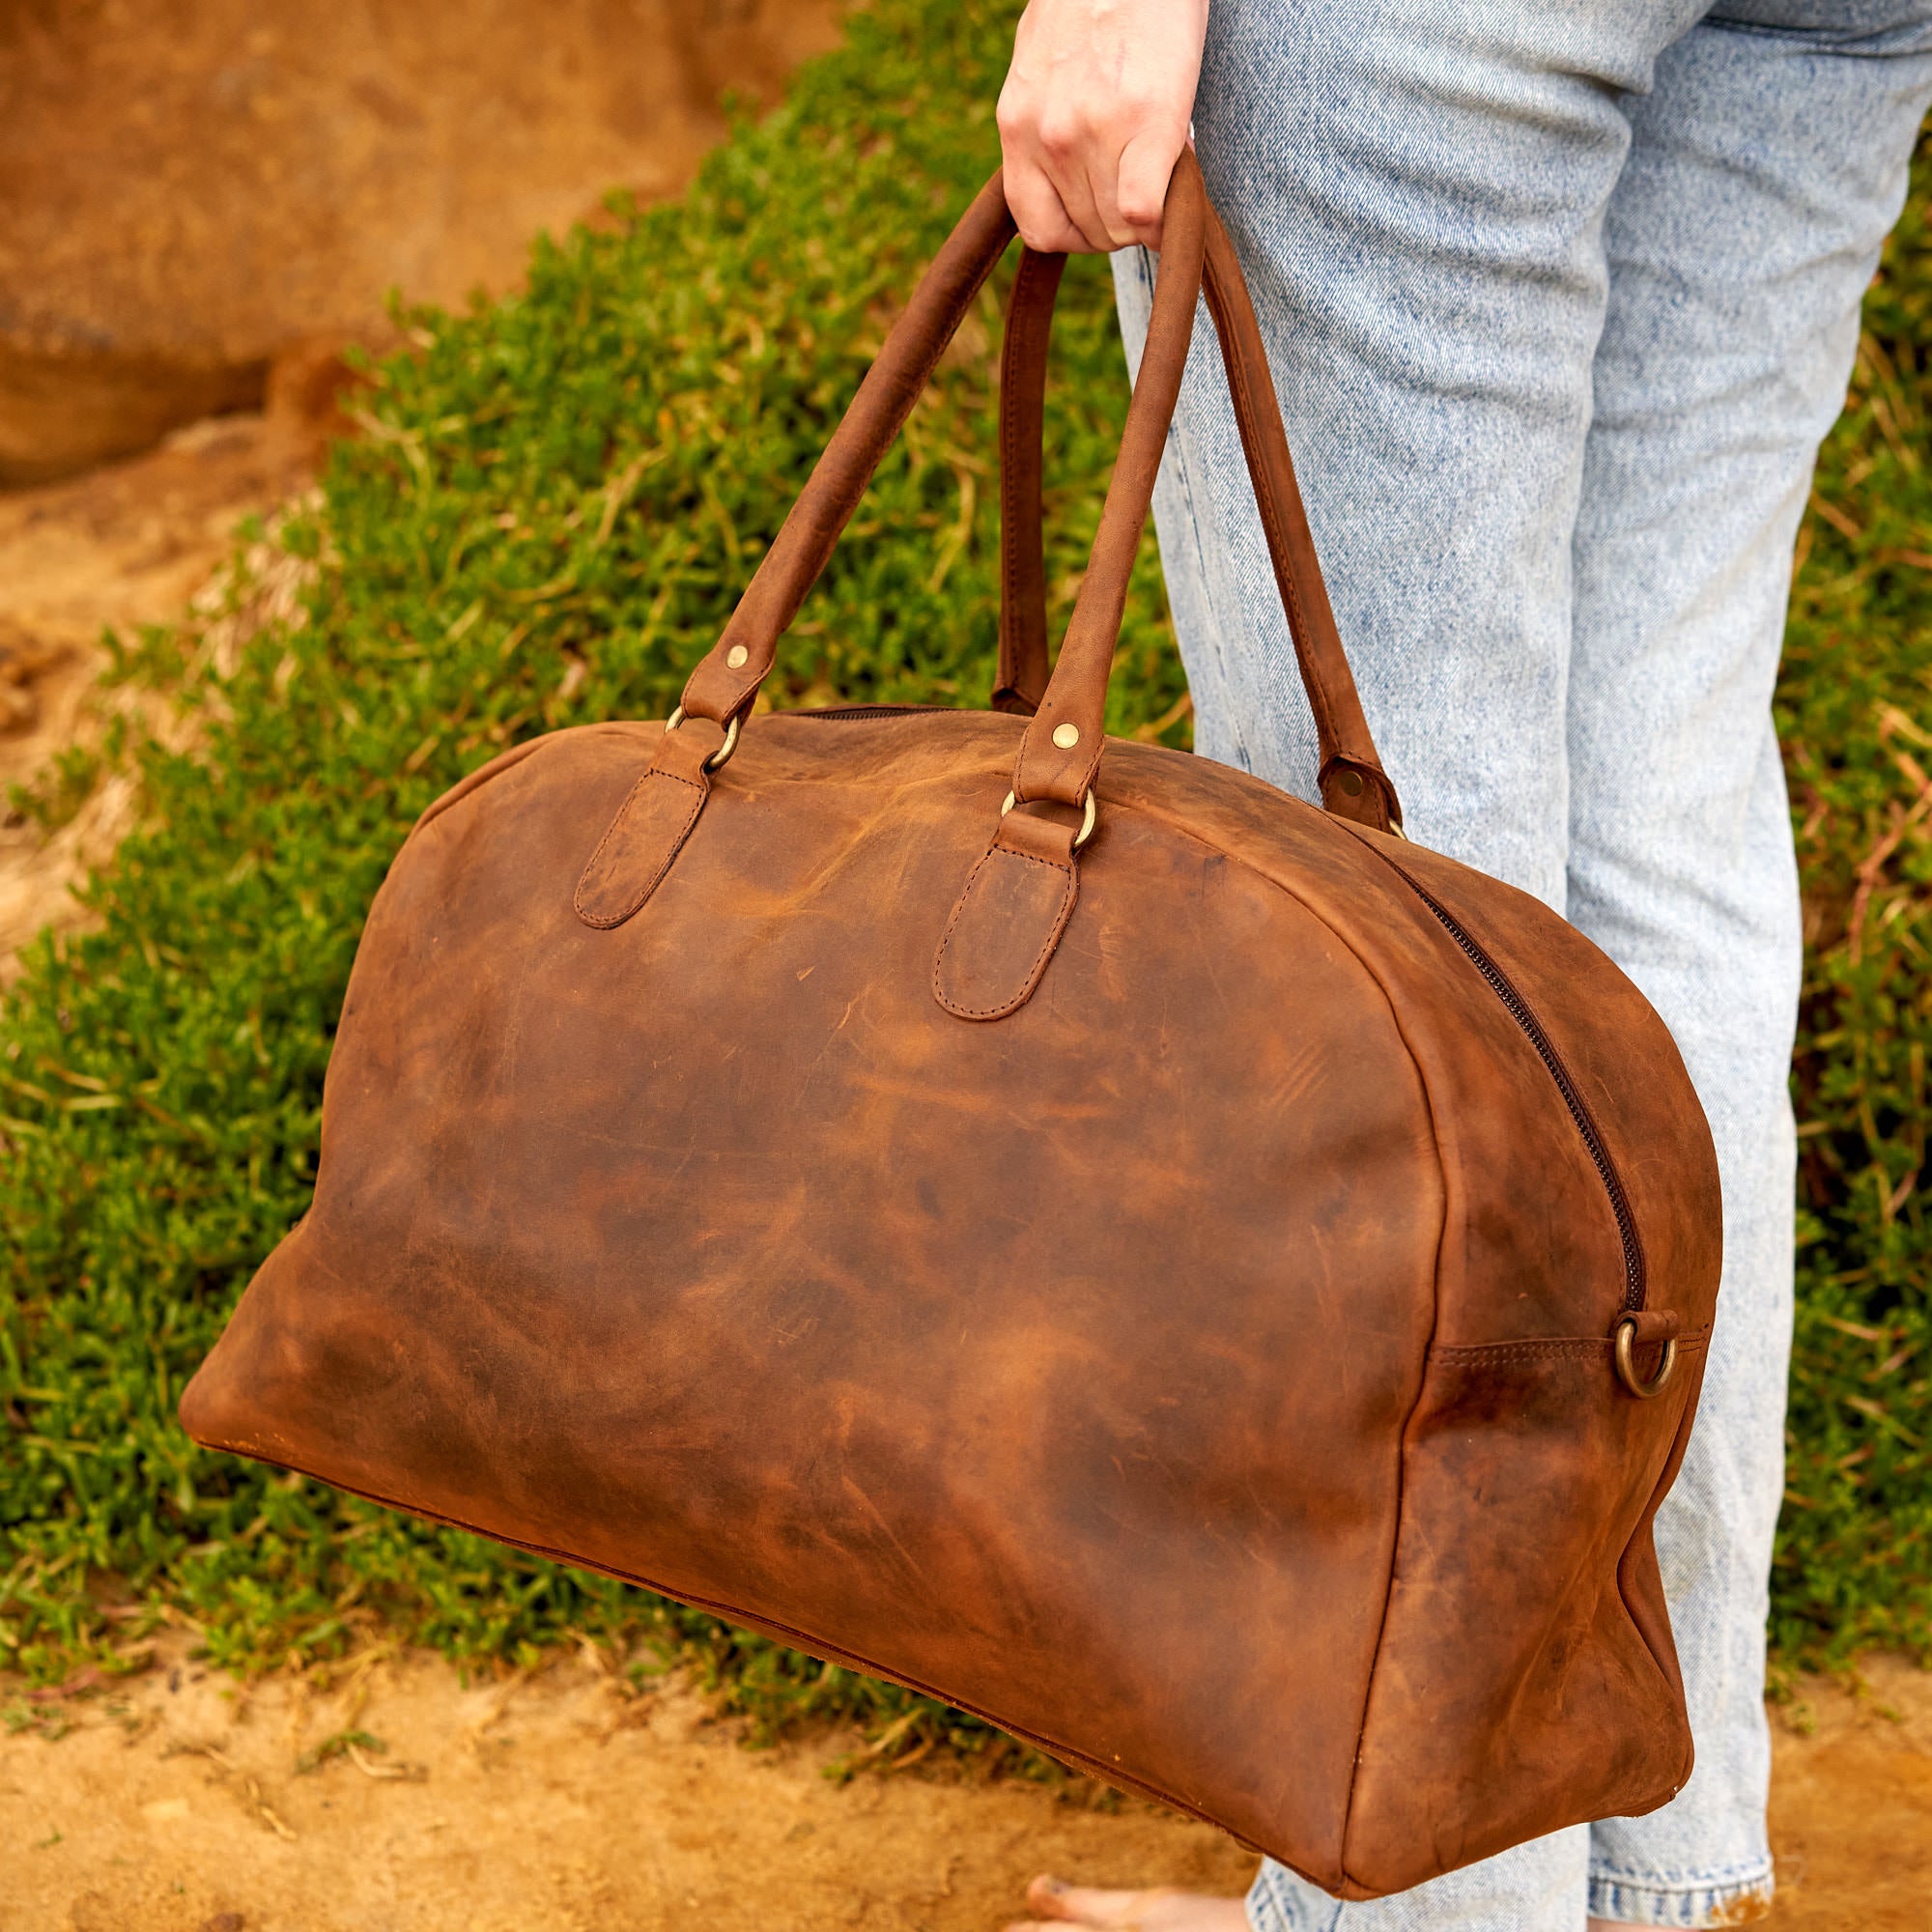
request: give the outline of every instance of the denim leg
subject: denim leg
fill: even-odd
[[[1719,1152],[1726,1213],[1726,1264],[1698,1427],[1656,1532],[1698,1753],[1694,1776],[1673,1804],[1642,1819],[1604,1822],[1592,1832],[1590,1909],[1605,1918],[1689,1928],[1727,1921],[1772,1886],[1764,1818],[1771,1756],[1762,1698],[1769,1564],[1780,1496],[1792,1296],[1793,1130],[1787,1078],[1800,984],[1801,919],[1788,805],[1771,713],[1796,537],[1819,442],[1841,408],[1858,338],[1859,305],[1905,192],[1909,151],[1932,93],[1932,4],[1841,7],[1746,5],[1742,23],[1722,5],[1660,58],[1651,94],[1627,103],[1634,144],[1605,217],[1609,291],[1574,550],[1575,610],[1570,684],[1570,916],[1631,973],[1670,1026],[1706,1107]],[[1777,29],[1775,20],[1826,14],[1839,23],[1830,32]]]
[[[1248,274],[1338,617],[1379,749],[1416,837],[1563,906],[1569,809],[1565,729],[1571,606],[1571,551],[1591,405],[1591,365],[1607,300],[1602,220],[1629,148],[1623,93],[1648,85],[1653,58],[1693,19],[1704,0],[1624,0],[1578,9],[1429,0],[1216,0],[1194,117],[1201,163]],[[1168,585],[1195,699],[1199,748],[1312,797],[1316,742],[1269,569],[1209,327],[1201,318],[1154,504]],[[1131,357],[1145,327],[1150,269],[1139,252],[1114,258]]]
[[[1518,1846],[1496,1857],[1379,1901],[1342,1903],[1269,1860],[1264,1861],[1246,1900],[1250,1923],[1264,1932],[1357,1932],[1371,1926],[1378,1932],[1586,1932],[1585,1893],[1590,1845],[1589,1827],[1580,1826]]]
[[[1777,24],[1777,0],[1734,0],[1747,21],[1693,30],[1705,1],[1555,9],[1423,0],[1376,9],[1313,0],[1216,0],[1195,121],[1203,166],[1248,270],[1345,641],[1413,835],[1565,908],[1639,980],[1678,1034],[1719,1140],[1728,1205],[1726,1294],[1692,1458],[1659,1533],[1701,1756],[1693,1784],[1663,1813],[1553,1835],[1383,1902],[1341,1905],[1277,1865],[1264,1864],[1248,1911],[1263,1932],[1578,1932],[1586,1913],[1697,1926],[1766,1888],[1762,1658],[1765,1573],[1780,1475],[1782,1387],[1789,1330],[1791,1126],[1784,1084],[1796,993],[1795,877],[1769,706],[1794,532],[1816,445],[1840,401],[1870,256],[1895,213],[1920,87],[1923,0],[1801,0],[1803,37]],[[1198,748],[1311,797],[1315,746],[1204,315],[1155,501],[1164,566],[1196,702]],[[1131,360],[1146,327],[1149,265],[1129,254],[1115,269]]]

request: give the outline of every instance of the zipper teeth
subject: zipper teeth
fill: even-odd
[[[1407,873],[1396,866],[1399,874],[1420,897],[1486,980],[1536,1050],[1557,1087],[1602,1179],[1618,1227],[1626,1273],[1625,1311],[1641,1312],[1646,1298],[1645,1264],[1633,1214],[1621,1180],[1594,1122],[1548,1037],[1513,984],[1459,922]]]
[[[929,705],[874,704],[807,708],[784,712],[783,716],[839,722],[949,712],[959,707]]]

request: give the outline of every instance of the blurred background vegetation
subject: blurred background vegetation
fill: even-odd
[[[897,1748],[1004,1749],[984,1727],[627,1588],[383,1512],[308,1482],[193,1449],[173,1406],[252,1270],[307,1203],[329,1040],[365,908],[412,818],[464,772],[527,734],[609,715],[663,715],[730,608],[926,257],[998,157],[991,115],[1014,9],[986,0],[878,0],[761,125],[740,125],[683,198],[537,247],[525,293],[458,314],[419,310],[361,398],[363,436],[336,449],[319,493],[242,545],[223,607],[117,643],[113,677],[187,721],[156,735],[130,706],[99,757],[73,755],[21,802],[51,826],[112,766],[139,775],[142,825],[89,888],[90,929],[40,941],[0,1019],[0,1662],[41,1679],[133,1657],[157,1619],[192,1625],[216,1660],[244,1669],[329,1656],[391,1635],[470,1658],[529,1661],[564,1637],[608,1638],[642,1668],[695,1658],[728,1703],[772,1729],[813,1713],[856,1715]],[[1773,1634],[1785,1663],[1838,1660],[1875,1643],[1932,1653],[1932,1300],[1923,1171],[1932,975],[1932,488],[1922,455],[1932,384],[1932,155],[1922,154],[1910,207],[1872,293],[1848,412],[1828,444],[1804,533],[1780,705],[1811,942],[1795,1089],[1803,1126],[1799,1342]],[[982,298],[794,630],[780,703],[868,699],[983,703],[997,625],[993,412],[1001,282]],[[1070,602],[1124,409],[1126,383],[1104,264],[1070,268],[1050,394],[1049,561],[1057,617]],[[1150,536],[1125,630],[1109,728],[1186,744],[1185,699]]]

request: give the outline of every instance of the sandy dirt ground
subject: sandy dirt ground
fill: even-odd
[[[850,1732],[754,1750],[676,1676],[639,1691],[589,1653],[528,1675],[470,1682],[439,1659],[371,1655],[328,1683],[283,1676],[246,1690],[189,1662],[185,1639],[173,1638],[139,1678],[38,1703],[0,1688],[12,1734],[0,1738],[0,1927],[6,1932],[635,1932],[719,1926],[818,1932],[868,1927],[919,1932],[992,1932],[1011,1915],[1026,1878],[1044,1867],[1080,1881],[1239,1889],[1253,1860],[1213,1830],[1073,1782],[1058,1792],[1020,1780],[967,1781],[942,1765],[835,1781],[826,1767],[863,1747]],[[1854,1690],[1811,1680],[1776,1717],[1774,1824],[1781,1885],[1771,1932],[1926,1932],[1932,1925],[1932,1675],[1881,1659]]]

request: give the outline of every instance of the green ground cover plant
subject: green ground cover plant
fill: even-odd
[[[1824,448],[1804,527],[1777,701],[1806,908],[1806,975],[1794,1081],[1801,1138],[1798,1301],[1786,1495],[1773,1586],[1773,1642],[1788,1658],[1839,1657],[1875,1642],[1932,1651],[1932,1175],[1927,1175],[1927,1054],[1932,1036],[1932,141],[1922,137],[1905,212],[1863,309],[1863,331],[1846,412]]]
[[[411,313],[412,348],[376,371],[364,437],[335,453],[321,490],[238,560],[230,607],[118,645],[117,678],[172,704],[194,727],[173,750],[130,722],[102,757],[139,770],[145,818],[88,892],[89,928],[38,944],[0,1013],[0,1662],[40,1680],[122,1657],[157,1617],[191,1623],[215,1661],[245,1669],[332,1658],[380,1640],[424,1641],[464,1659],[529,1661],[573,1635],[700,1662],[728,1703],[771,1728],[812,1714],[859,1716],[887,1751],[1002,1748],[982,1727],[649,1597],[191,1447],[173,1406],[254,1266],[302,1209],[314,1179],[322,1074],[362,916],[409,822],[461,774],[525,735],[607,715],[662,716],[716,633],[925,258],[997,158],[991,113],[1013,11],[988,0],[878,0],[762,125],[740,127],[685,198],[536,248],[526,294],[460,315]],[[1932,273],[1920,194],[1871,299],[1852,407],[1828,449],[1801,572],[1782,706],[1814,942],[1797,1082],[1804,1132],[1800,1355],[1775,1629],[1787,1659],[1838,1656],[1872,1640],[1932,1648],[1932,1462],[1928,1462],[1928,1221],[1920,1186],[1932,1000],[1932,489],[1923,468]],[[969,323],[794,631],[780,703],[869,699],[982,703],[996,648],[995,289]],[[1059,614],[1070,605],[1125,403],[1125,379],[1103,265],[1069,271],[1049,410],[1049,567]],[[1151,538],[1126,624],[1109,727],[1185,745],[1188,724]],[[53,820],[99,776],[79,760],[24,803]],[[299,572],[295,613],[260,619],[261,582]]]

